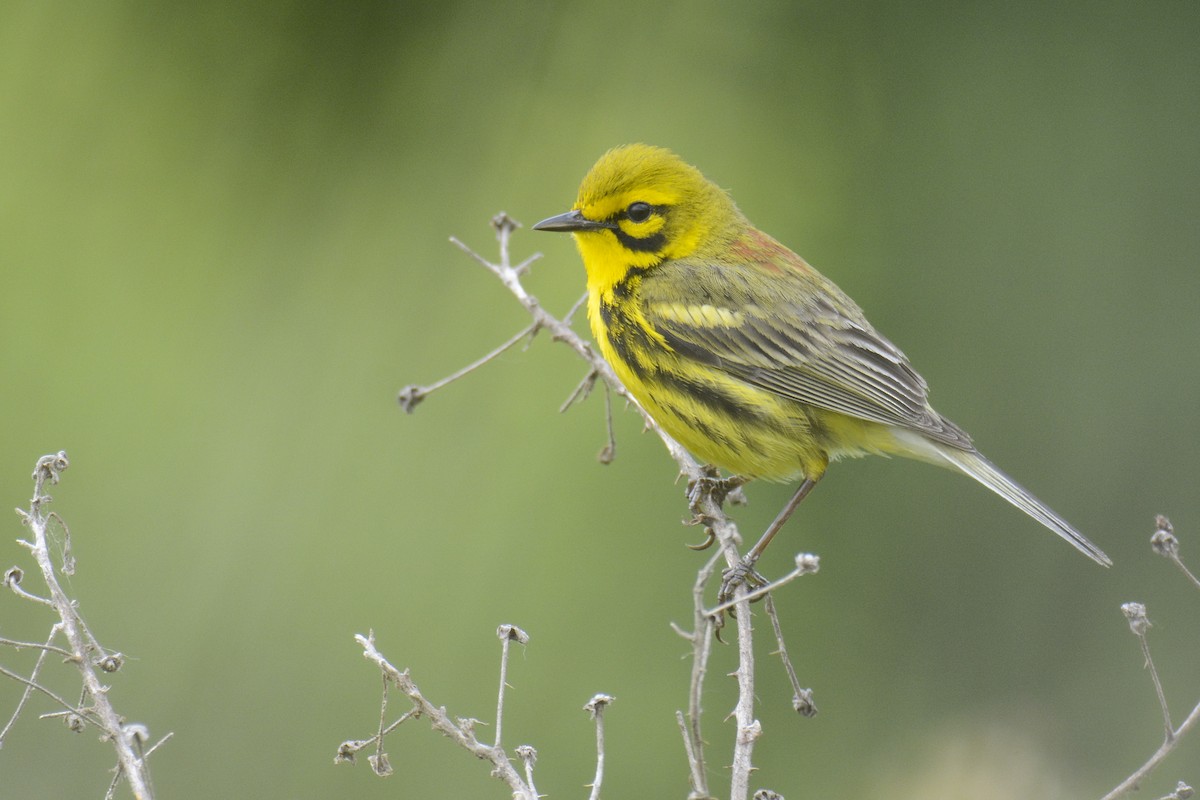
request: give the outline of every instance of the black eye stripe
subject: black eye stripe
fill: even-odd
[[[658,252],[666,245],[666,237],[662,231],[640,238],[632,236],[618,228],[613,231],[617,238],[627,249],[637,252]]]
[[[665,215],[668,207],[661,205],[655,205],[638,201],[632,203],[623,210],[615,215],[613,220],[625,219],[635,223],[645,222],[652,217]]]

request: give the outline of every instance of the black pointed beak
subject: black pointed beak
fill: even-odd
[[[569,232],[608,229],[615,229],[615,225],[611,223],[602,221],[595,221],[585,218],[579,210],[573,210],[545,219],[532,226],[534,230],[558,232]]]

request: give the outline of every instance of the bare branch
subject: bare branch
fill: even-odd
[[[28,642],[8,639],[0,636],[0,646],[9,646],[18,651],[24,648],[33,648],[61,655],[66,659],[74,659],[74,654],[60,647],[50,644],[59,629],[55,626],[52,630],[51,638],[45,643]]]
[[[738,666],[735,672],[738,686],[738,699],[734,711],[736,730],[731,775],[730,800],[745,800],[749,795],[750,780],[753,770],[752,755],[754,746],[762,734],[762,728],[754,713],[755,689],[755,658],[753,648],[753,633],[750,604],[744,582],[735,588],[735,603],[737,626]],[[730,543],[723,548],[731,569],[741,560],[735,545]]]
[[[58,580],[58,572],[74,574],[75,562],[71,552],[69,529],[61,516],[44,508],[53,500],[45,491],[47,486],[57,484],[70,464],[65,451],[39,458],[33,473],[34,492],[27,510],[17,510],[32,535],[21,542],[34,557],[49,597],[35,595],[22,589],[23,572],[14,566],[5,573],[3,582],[18,597],[53,609],[59,617],[44,645],[3,639],[0,643],[15,647],[35,647],[41,650],[30,677],[26,678],[2,667],[0,673],[23,684],[25,688],[16,710],[0,734],[0,742],[7,735],[32,694],[36,692],[47,696],[65,710],[42,716],[62,717],[70,729],[79,730],[88,725],[98,728],[105,740],[111,742],[116,752],[117,764],[114,781],[108,789],[111,796],[121,780],[126,781],[136,799],[149,800],[153,795],[144,747],[149,735],[144,725],[125,722],[112,705],[109,688],[101,678],[101,673],[116,672],[122,665],[124,657],[101,646],[80,614],[76,603],[66,594]],[[43,686],[39,680],[45,655],[52,652],[61,655],[78,670],[82,681],[82,699],[78,705],[68,702]],[[50,546],[52,525],[58,526],[62,533],[61,567],[56,569]],[[52,643],[61,634],[66,640],[66,647],[58,647]]]
[[[1142,782],[1178,745],[1181,738],[1200,723],[1200,702],[1195,706],[1178,728],[1172,726],[1170,711],[1162,684],[1150,653],[1147,634],[1151,625],[1144,604],[1130,602],[1122,605],[1121,609],[1128,621],[1131,630],[1138,639],[1144,658],[1144,666],[1150,673],[1163,719],[1164,741],[1151,757],[1102,799],[1114,800],[1136,790]],[[1151,538],[1151,545],[1154,552],[1172,561],[1192,584],[1200,589],[1200,582],[1181,560],[1179,543],[1169,518],[1158,514],[1155,521],[1155,530]],[[1194,792],[1187,784],[1180,782],[1174,791],[1161,800],[1179,800],[1192,796]]]
[[[398,394],[398,402],[404,411],[411,414],[419,403],[432,393],[458,380],[485,365],[527,338],[531,338],[539,331],[536,323],[524,328],[504,343],[484,356],[453,373],[427,386],[411,385],[404,387]]]
[[[1179,541],[1174,534],[1173,526],[1167,517],[1159,514],[1156,518],[1156,529],[1151,538],[1152,549],[1158,554],[1171,560],[1194,586],[1200,589],[1200,580],[1188,568],[1183,562],[1181,558]]]
[[[102,721],[87,709],[73,704],[31,678],[26,678],[4,667],[0,667],[0,674],[26,686],[26,697],[29,693],[36,692],[49,698],[62,707],[66,711],[53,714],[47,714],[42,717],[57,716],[61,714],[70,715],[97,727],[102,727]],[[24,696],[15,713],[5,729],[5,734],[15,721],[21,708],[26,701]]]
[[[1146,608],[1143,604],[1130,602],[1122,605],[1121,609],[1129,621],[1130,629],[1138,639],[1145,659],[1144,665],[1150,673],[1164,720],[1165,738],[1167,742],[1171,741],[1175,735],[1170,718],[1170,713],[1160,678],[1151,656],[1146,634],[1151,625],[1147,615]]]
[[[543,329],[549,332],[553,340],[564,343],[578,354],[604,382],[611,391],[621,396],[640,413],[647,427],[658,435],[684,474],[694,479],[701,475],[700,465],[646,413],[624,387],[606,361],[594,351],[590,345],[571,328],[569,320],[583,302],[576,302],[562,321],[546,311],[535,297],[528,292],[521,282],[521,277],[541,255],[536,254],[517,265],[511,265],[508,252],[508,237],[518,225],[502,212],[492,220],[501,246],[500,263],[493,263],[453,236],[450,241],[475,261],[494,274],[513,295],[533,320],[533,324],[521,334]],[[408,387],[401,394],[402,405],[409,401],[406,395],[413,387]],[[418,396],[413,404],[420,401],[428,392],[420,392],[417,386]],[[433,387],[444,386],[447,380],[434,383]],[[450,380],[461,376],[457,372]]]
[[[35,595],[25,590],[21,585],[23,578],[23,571],[14,566],[6,573],[4,583],[13,593],[22,599],[54,609],[54,602],[50,599]],[[33,544],[19,539],[19,543],[32,550]]]
[[[595,370],[590,370],[562,404],[559,409],[560,413],[566,412],[571,406],[587,398],[590,394],[599,376]]]
[[[793,690],[792,704],[795,711],[806,717],[816,716],[817,710],[813,698],[813,693],[811,689],[801,687],[792,662],[788,654],[781,627],[772,596],[768,594],[765,599],[764,604],[766,613],[771,621],[777,644],[777,653],[781,659]]]
[[[595,775],[591,785],[589,800],[599,800],[603,780],[605,753],[603,715],[606,707],[612,703],[615,698],[605,694],[595,694],[583,708],[590,713],[596,723],[597,754],[596,769]]]
[[[498,695],[495,728],[496,733],[493,747],[499,751],[502,747],[501,740],[504,706],[505,691],[507,687],[507,673],[510,643],[515,641],[522,645],[526,645],[529,641],[529,636],[522,629],[510,624],[505,624],[498,627],[497,634],[501,644],[500,681]]]
[[[673,628],[692,644],[692,667],[688,698],[688,710],[685,722],[682,712],[676,712],[684,737],[685,750],[689,765],[692,790],[688,800],[699,800],[712,797],[708,787],[704,751],[704,741],[701,730],[703,685],[707,675],[708,663],[714,637],[715,623],[705,609],[704,598],[706,589],[716,571],[722,552],[716,552],[699,571],[693,587],[693,628],[691,632],[686,632],[674,624]]]
[[[586,302],[589,296],[587,292],[584,292],[581,296],[562,318],[563,323],[567,325],[571,324],[574,316],[578,311]]]
[[[398,670],[375,647],[374,633],[365,636],[357,635],[355,639],[363,649],[364,657],[376,664],[385,679],[400,689],[412,701],[413,709],[406,717],[423,716],[430,721],[432,727],[478,758],[489,762],[493,766],[492,774],[506,784],[518,800],[538,800],[535,792],[516,771],[501,748],[480,742],[474,733],[474,720],[452,720],[443,707],[437,706],[426,699],[406,670]],[[345,742],[339,747],[335,762],[353,762],[353,754],[359,742]],[[377,774],[383,774],[376,768]]]
[[[1181,738],[1200,723],[1200,704],[1197,704],[1178,728],[1174,730],[1174,736],[1164,742],[1146,762],[1111,791],[1102,798],[1102,800],[1116,800],[1137,789],[1143,780],[1170,755],[1177,746]]]
[[[538,796],[535,785],[533,775],[533,771],[537,758],[537,750],[533,747],[529,745],[519,745],[514,750],[515,755],[522,762],[525,772],[525,778],[526,782],[534,796]]]
[[[61,655],[68,659],[74,658],[74,654],[51,644],[61,630],[61,622],[51,626],[50,633],[44,645],[20,642],[4,639],[0,642],[19,650],[23,647],[38,647],[40,651],[28,679],[21,678],[0,666],[0,671],[13,678],[25,684],[21,698],[5,726],[0,731],[0,746],[2,746],[9,732],[19,717],[30,698],[35,691],[48,692],[38,682],[38,676],[45,662],[45,658],[48,653],[53,652]]]
[[[746,600],[754,601],[767,596],[776,589],[804,575],[817,573],[819,566],[819,558],[812,554],[799,554],[796,559],[796,565],[794,569],[780,578],[757,587],[747,589]],[[735,599],[718,605],[707,611],[710,617],[718,618],[725,612],[735,607],[739,601]]]
[[[1158,800],[1187,800],[1194,796],[1194,789],[1186,783],[1180,781],[1172,792]]]
[[[605,414],[607,438],[606,444],[598,455],[598,460],[604,464],[610,464],[615,459],[616,453],[616,443],[613,416],[611,387],[605,383]]]

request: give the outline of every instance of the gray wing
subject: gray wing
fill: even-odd
[[[683,272],[670,277],[672,286],[689,285],[689,296],[685,304],[661,289],[653,270],[645,276],[642,288],[643,311],[648,321],[680,355],[708,364],[750,384],[792,400],[866,420],[903,427],[961,449],[973,450],[969,435],[929,407],[926,383],[898,348],[874,330],[855,303],[815,271],[765,271],[753,265],[722,264],[718,270],[678,260],[658,267]],[[764,280],[775,290],[764,300]]]

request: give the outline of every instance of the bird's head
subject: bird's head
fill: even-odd
[[[618,279],[630,268],[651,268],[667,260],[684,258],[717,248],[732,237],[745,221],[728,194],[668,149],[634,143],[612,149],[603,155],[585,177],[572,210],[536,223],[534,230],[572,232],[592,281],[605,282]]]

